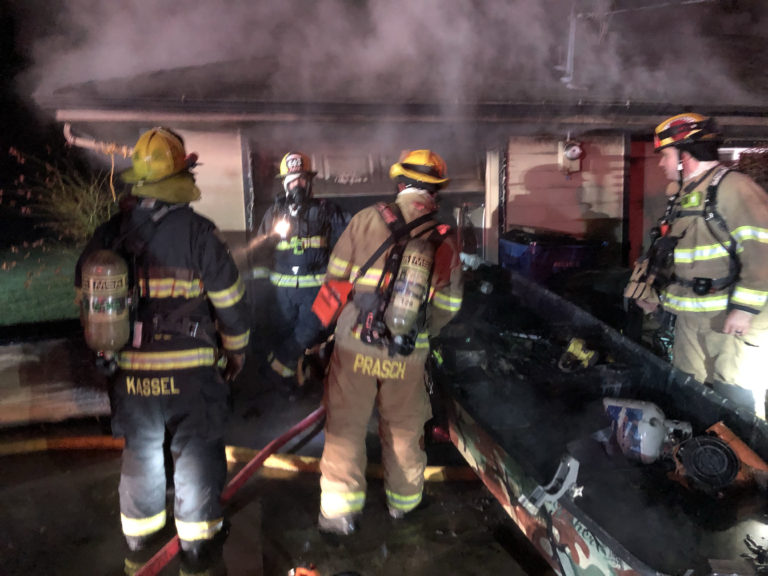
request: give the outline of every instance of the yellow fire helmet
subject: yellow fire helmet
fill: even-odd
[[[318,172],[313,171],[310,157],[300,152],[289,152],[282,158],[277,178],[284,178],[290,175],[297,174],[305,174],[311,176],[315,176]]]
[[[719,136],[713,119],[693,112],[679,114],[666,119],[655,128],[654,135],[654,151],[657,152],[670,146],[679,146],[693,143],[698,141],[717,140]]]
[[[170,129],[161,127],[156,127],[142,134],[134,147],[132,158],[132,168],[120,175],[125,182],[134,184],[132,194],[136,196],[153,198],[172,203],[184,203],[197,200],[202,196],[195,183],[195,179],[189,169],[196,165],[197,155],[193,153],[187,156],[182,138]]]
[[[190,168],[195,164],[196,155],[187,156],[182,138],[168,128],[156,127],[142,134],[134,147],[132,158],[133,167],[122,174],[122,179],[129,183],[151,183],[160,181]]]
[[[440,186],[444,186],[450,181],[446,176],[447,169],[445,162],[438,154],[426,149],[405,151],[401,155],[399,161],[391,166],[389,175],[392,180],[398,180],[400,177],[412,180]]]

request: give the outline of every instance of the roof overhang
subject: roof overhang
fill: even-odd
[[[403,123],[432,124],[462,124],[506,126],[510,129],[530,132],[532,128],[564,129],[579,132],[605,130],[649,136],[660,121],[686,109],[715,117],[727,136],[744,137],[768,137],[768,114],[764,108],[724,106],[697,106],[663,103],[624,102],[618,103],[588,102],[444,102],[301,102],[141,99],[88,99],[52,98],[40,105],[55,112],[55,118],[58,122],[113,124],[160,124],[232,127],[240,128],[262,124],[296,123],[393,124]]]

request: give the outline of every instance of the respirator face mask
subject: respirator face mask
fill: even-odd
[[[286,177],[283,184],[286,196],[286,200],[289,205],[299,205],[305,202],[310,196],[310,182],[306,176],[302,174],[295,174]]]

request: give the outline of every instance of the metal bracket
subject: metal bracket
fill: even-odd
[[[562,458],[557,470],[551,482],[545,486],[538,485],[529,496],[522,495],[518,498],[518,502],[532,515],[536,515],[544,502],[555,502],[561,498],[564,494],[575,487],[577,477],[579,468],[579,461],[566,453]]]

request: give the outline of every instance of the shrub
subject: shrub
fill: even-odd
[[[51,230],[62,242],[82,245],[92,236],[96,228],[116,212],[117,204],[109,188],[110,176],[109,172],[98,172],[90,174],[84,174],[76,170],[63,170],[56,167],[50,167],[49,174],[44,183],[32,188],[36,200],[33,205],[32,215],[42,220],[42,225]]]
[[[19,187],[26,191],[27,206],[21,210],[25,216],[36,221],[35,227],[50,231],[56,239],[65,244],[82,245],[90,238],[97,227],[117,211],[118,207],[114,191],[111,186],[112,176],[108,171],[95,171],[76,166],[74,162],[66,158],[53,165],[34,157],[22,157],[16,153],[19,164],[26,166],[19,178]]]

